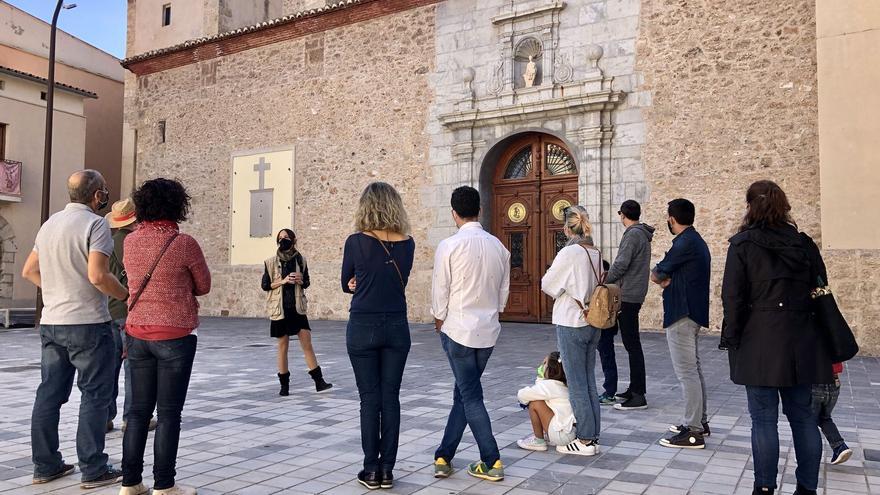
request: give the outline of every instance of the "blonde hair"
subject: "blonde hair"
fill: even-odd
[[[355,228],[359,231],[366,232],[376,230],[385,230],[407,235],[410,230],[410,223],[400,195],[391,185],[383,182],[372,182],[365,189],[361,195],[355,217]]]
[[[583,206],[577,205],[568,207],[564,211],[564,225],[570,229],[573,234],[580,237],[584,237],[591,236],[592,232],[592,228],[587,211]]]

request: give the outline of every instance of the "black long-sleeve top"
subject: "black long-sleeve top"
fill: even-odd
[[[356,289],[351,302],[350,313],[382,313],[405,312],[407,308],[405,291],[405,287],[413,265],[415,244],[411,237],[406,240],[383,242],[390,253],[390,258],[381,245],[382,241],[362,233],[356,233],[347,238],[344,250],[341,277],[342,291],[349,293],[348,282],[354,276],[356,280]],[[392,258],[396,262],[400,275],[391,262]]]

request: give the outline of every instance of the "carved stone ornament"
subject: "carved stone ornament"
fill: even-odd
[[[523,75],[524,84],[527,89],[533,87],[536,75],[537,75],[537,68],[532,56],[529,56],[525,71]]]
[[[504,87],[504,69],[505,61],[502,56],[496,63],[493,69],[492,76],[489,82],[488,89],[489,93],[496,96],[500,94]]]
[[[566,56],[560,54],[555,57],[554,64],[554,79],[556,83],[567,83],[573,80],[573,69]]]

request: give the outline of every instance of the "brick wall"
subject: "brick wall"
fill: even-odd
[[[312,287],[309,292],[312,318],[347,319],[348,297],[339,290],[339,274],[344,240],[353,230],[353,215],[360,192],[369,181],[383,180],[394,184],[402,194],[411,217],[417,246],[416,263],[408,293],[412,318],[424,319],[427,314],[431,259],[425,232],[432,220],[420,203],[420,188],[427,182],[425,167],[428,143],[425,133],[426,112],[432,98],[426,75],[433,69],[434,7],[428,6],[136,78],[137,91],[128,111],[138,130],[138,181],[159,175],[180,178],[193,196],[192,220],[183,229],[195,236],[203,247],[214,277],[213,293],[203,299],[203,314],[219,314],[225,309],[236,315],[264,316],[264,295],[259,288],[262,267],[229,266],[229,188],[231,155],[235,152],[289,145],[296,146],[295,223],[301,250],[310,262]],[[157,122],[165,119],[167,142],[160,144]]]
[[[642,155],[651,198],[643,208],[647,221],[658,227],[654,243],[654,259],[660,259],[672,240],[665,227],[666,203],[675,197],[687,197],[697,205],[696,227],[708,241],[713,257],[711,326],[718,329],[721,322],[720,286],[727,247],[726,239],[735,232],[744,211],[745,190],[752,181],[769,178],[778,182],[789,194],[795,219],[802,229],[820,241],[815,14],[814,1],[780,0],[771,8],[762,0],[712,1],[642,0],[636,67],[644,76],[643,90],[651,92],[651,106],[644,111],[648,134]],[[652,287],[642,326],[661,327],[660,290]]]

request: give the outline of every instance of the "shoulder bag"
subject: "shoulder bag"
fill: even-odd
[[[586,251],[589,263],[597,284],[590,297],[589,306],[585,308],[581,302],[575,298],[576,302],[583,313],[585,319],[590,326],[600,329],[608,329],[617,326],[617,317],[621,307],[620,290],[616,284],[605,284],[605,278],[607,273],[602,270],[600,253],[600,268],[598,272],[592,262],[589,249],[585,244],[578,244]]]
[[[146,275],[140,289],[136,295],[132,297],[128,307],[129,314],[133,310],[147,286],[151,278],[154,271],[162,258],[174,240],[178,237],[179,233],[174,233],[165,244]]]

